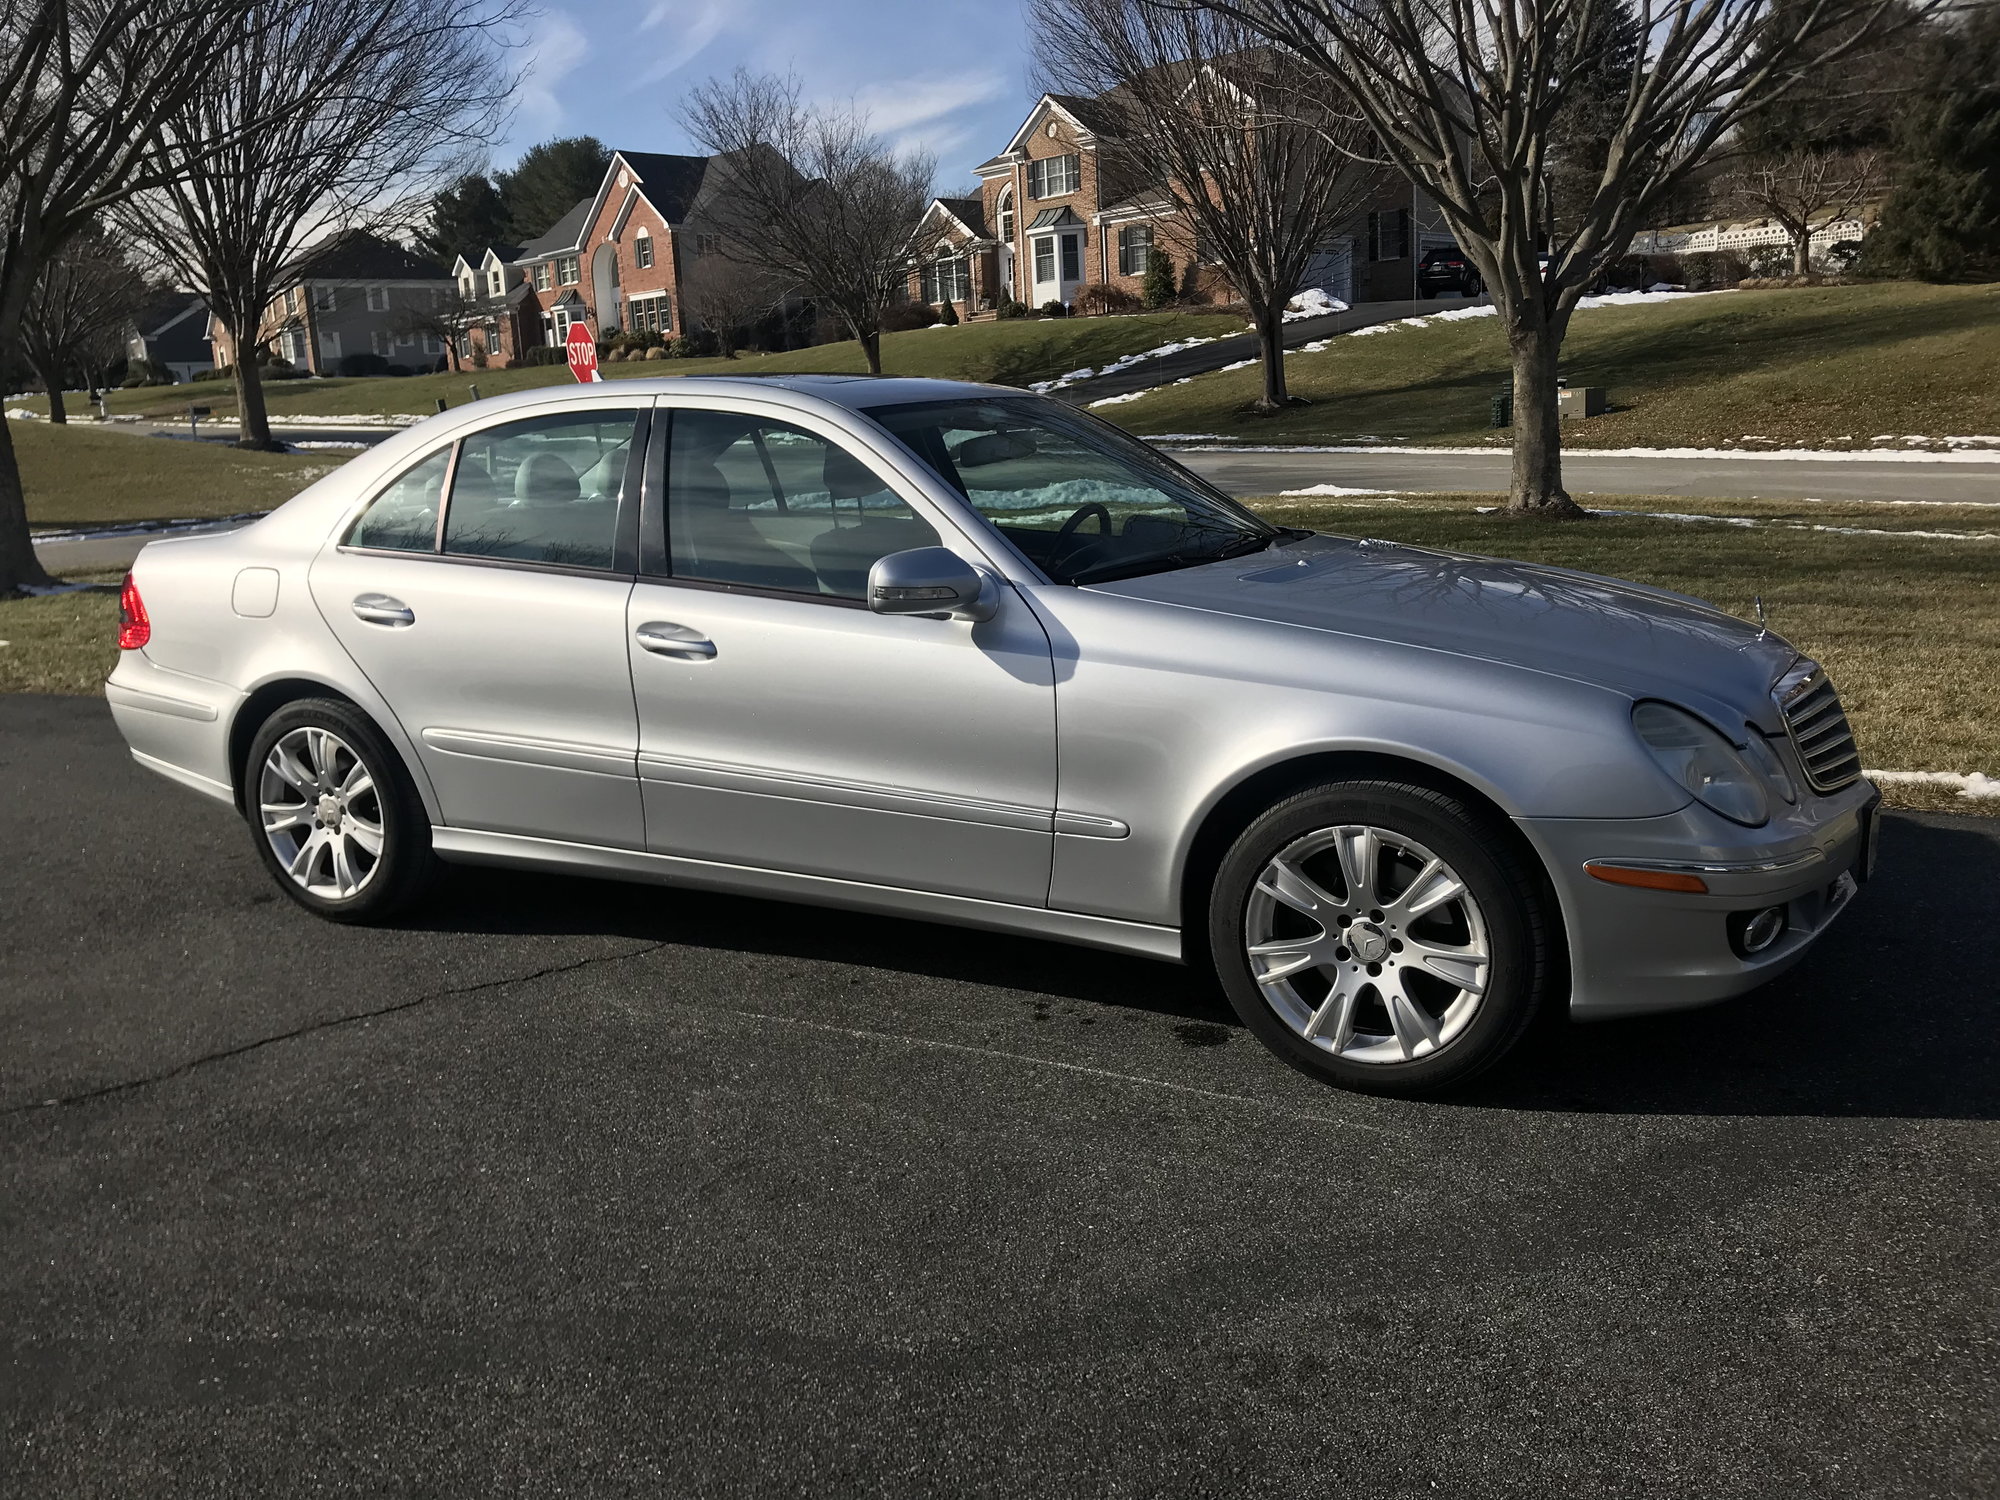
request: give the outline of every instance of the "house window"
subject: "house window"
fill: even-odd
[[[920,272],[921,296],[924,301],[933,305],[946,301],[959,301],[969,299],[971,290],[970,265],[968,258],[962,255],[948,255],[924,264]]]
[[[495,296],[503,295],[505,288],[505,274],[503,270],[495,269],[489,273],[488,283],[490,293]]]
[[[1136,224],[1120,228],[1118,235],[1118,269],[1122,276],[1143,276],[1148,268],[1153,249],[1153,230],[1150,224]]]
[[[1063,156],[1039,159],[1029,162],[1028,179],[1029,196],[1035,200],[1072,194],[1080,191],[1080,156],[1075,153]]]
[[[1079,235],[1068,234],[1060,236],[1063,279],[1067,281],[1076,281],[1081,279],[1081,239]]]
[[[567,286],[577,284],[580,279],[580,259],[576,256],[560,257],[557,263],[557,278],[560,284]]]
[[[1013,192],[1011,186],[1002,192],[998,202],[998,233],[1001,240],[1011,243],[1015,233],[1015,213]]]
[[[470,358],[472,351],[472,341],[469,333],[460,333],[455,340],[457,354],[462,359]]]
[[[1371,212],[1368,217],[1369,260],[1374,261],[1396,260],[1407,257],[1410,252],[1410,213],[1407,208],[1382,212]]]
[[[632,331],[649,331],[664,334],[672,330],[671,304],[667,294],[634,295],[626,304],[628,325]]]
[[[459,280],[459,286],[462,297],[470,298],[475,295],[475,277],[469,273]]]
[[[634,238],[634,256],[635,264],[638,269],[650,269],[654,264],[654,254],[650,234],[642,228]]]
[[[541,262],[535,265],[533,269],[534,285],[538,291],[547,291],[552,289],[551,269],[549,263]]]
[[[694,253],[697,258],[720,254],[720,237],[712,234],[696,234],[693,239]]]
[[[382,329],[373,329],[370,334],[371,350],[378,355],[385,356],[391,352],[390,335]]]
[[[314,285],[312,289],[312,299],[314,307],[317,311],[328,312],[335,310],[336,304],[335,288],[330,285]]]
[[[365,289],[366,306],[370,312],[387,312],[390,305],[388,288],[384,286],[370,286]]]
[[[1056,255],[1054,236],[1037,237],[1033,242],[1034,268],[1034,279],[1038,284],[1055,281]]]

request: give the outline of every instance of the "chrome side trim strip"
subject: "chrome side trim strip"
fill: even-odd
[[[1181,935],[1177,929],[1084,914],[652,853],[515,835],[434,826],[432,836],[434,851],[445,860],[534,868],[559,873],[618,877],[923,919],[1098,947],[1171,962],[1182,962]]]
[[[962,822],[1049,832],[1054,817],[1050,810],[909,788],[814,777],[800,773],[724,764],[643,752],[638,757],[638,776],[645,781],[724,790],[925,816]]]
[[[635,751],[577,743],[500,735],[487,732],[428,727],[421,732],[421,739],[430,748],[452,754],[604,774],[633,776]]]
[[[149,692],[107,681],[104,686],[107,700],[120,706],[203,722],[214,722],[218,717],[218,711],[211,705]]]
[[[1659,860],[1602,858],[1586,861],[1586,866],[1704,875],[1776,874],[1797,870],[1824,859],[1824,852],[1816,848],[1791,855],[1768,859],[1730,862],[1668,861]]]

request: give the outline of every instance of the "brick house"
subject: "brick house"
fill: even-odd
[[[546,232],[520,247],[488,246],[476,265],[462,257],[453,268],[462,295],[478,295],[491,304],[491,315],[471,330],[466,349],[484,348],[490,364],[516,363],[531,347],[563,345],[572,323],[583,322],[601,339],[618,330],[651,331],[670,337],[685,332],[690,322],[682,307],[683,295],[694,261],[721,253],[725,237],[718,210],[728,190],[730,158],[615,151],[596,194],[579,202]]]
[[[1190,224],[1161,183],[1149,181],[1120,147],[1124,116],[1113,99],[1043,94],[1003,151],[974,169],[981,184],[977,196],[934,199],[913,236],[909,296],[934,304],[948,299],[976,318],[1007,296],[1037,308],[1053,300],[1071,304],[1080,288],[1101,283],[1138,295],[1153,250],[1172,256],[1186,293],[1218,300],[1232,295],[1225,276],[1202,253]],[[1302,284],[1323,287],[1345,302],[1412,298],[1417,258],[1431,245],[1451,242],[1434,207],[1401,181],[1385,176],[1374,204],[1333,236]]]
[[[412,369],[432,369],[445,355],[442,338],[417,326],[433,314],[450,291],[448,271],[393,242],[362,230],[349,230],[311,248],[301,259],[296,282],[271,302],[260,322],[258,342],[297,368],[319,376],[339,373],[343,357],[367,352]],[[229,366],[236,356],[227,328],[211,318],[208,334],[217,368]]]
[[[512,265],[522,253],[522,247],[510,245],[487,246],[475,264],[461,253],[450,270],[457,286],[457,301],[450,322],[456,325],[454,340],[459,361],[466,365],[482,355],[484,365],[500,369],[517,362],[521,351],[541,341],[541,314],[529,283]]]

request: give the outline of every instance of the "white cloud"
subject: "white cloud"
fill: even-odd
[[[746,0],[655,0],[638,29],[642,32],[663,32],[662,36],[647,43],[651,61],[634,85],[660,81],[686,66],[711,45],[731,22],[742,23],[753,8]]]
[[[566,113],[556,93],[565,78],[582,65],[589,51],[589,42],[577,24],[561,11],[550,10],[542,13],[527,42],[528,65],[514,101],[516,107],[515,134],[534,137],[550,133],[562,124]]]
[[[994,72],[967,72],[929,79],[906,79],[869,85],[855,93],[854,104],[868,115],[871,128],[886,135],[906,135],[925,124],[965,108],[987,103],[1007,93],[1011,85],[1005,76]]]

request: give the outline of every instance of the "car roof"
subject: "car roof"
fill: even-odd
[[[856,410],[917,402],[1001,396],[1021,397],[1031,394],[1019,388],[929,378],[828,373],[799,373],[762,376],[666,376],[608,380],[591,389],[578,384],[559,384],[488,398],[475,404],[482,413],[573,400],[581,395],[648,397],[678,394],[688,396],[756,396],[807,409],[825,403]]]

